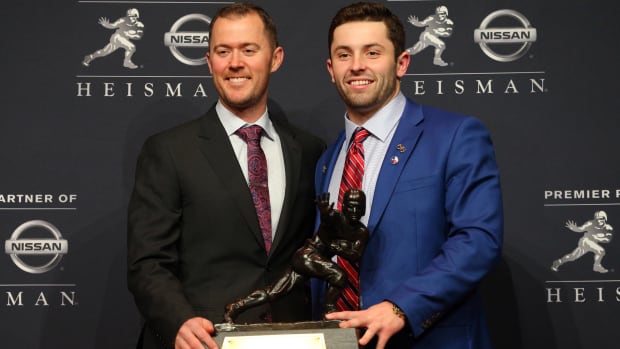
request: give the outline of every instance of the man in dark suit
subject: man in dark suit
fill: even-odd
[[[226,304],[274,281],[289,265],[291,255],[312,233],[315,216],[314,197],[314,166],[324,147],[322,141],[294,127],[274,108],[267,108],[267,91],[270,74],[278,70],[283,60],[283,49],[278,46],[275,27],[269,15],[261,8],[247,4],[233,4],[219,11],[211,23],[208,63],[220,100],[204,116],[151,137],[145,143],[138,160],[134,190],[129,204],[128,247],[128,285],[146,322],[139,345],[145,348],[218,348],[213,339],[214,323],[221,322]],[[239,322],[292,321],[308,320],[310,311],[307,289],[302,286],[280,300],[248,311],[240,317]],[[246,128],[259,130],[260,151],[246,142],[242,135]],[[256,171],[268,177],[268,181],[257,183]],[[264,153],[263,160],[258,160],[256,151]]]
[[[327,62],[327,68],[346,106],[345,130],[317,163],[317,192],[329,191],[335,198],[345,177],[350,140],[355,138],[355,150],[363,143],[363,170],[362,189],[367,195],[367,214],[363,220],[371,234],[359,265],[359,309],[329,313],[326,318],[344,320],[339,326],[366,328],[359,342],[367,348],[387,348],[445,349],[468,348],[485,349],[491,346],[480,299],[476,291],[477,285],[501,256],[503,220],[499,175],[489,134],[483,125],[476,119],[416,104],[400,93],[400,80],[406,73],[411,58],[404,48],[404,30],[401,21],[382,4],[358,3],[340,10],[333,20],[329,32],[330,57]],[[358,132],[370,136],[358,137]]]

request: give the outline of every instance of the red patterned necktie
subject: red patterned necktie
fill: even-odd
[[[248,176],[250,191],[256,211],[267,254],[269,253],[272,242],[272,228],[270,202],[268,186],[267,164],[265,155],[260,145],[260,142],[263,130],[259,125],[253,125],[241,128],[235,133],[242,138],[247,144]]]
[[[349,148],[345,161],[342,179],[339,190],[338,203],[338,210],[342,210],[342,201],[345,192],[350,189],[361,189],[364,170],[364,150],[363,143],[370,134],[365,128],[360,128],[352,136],[353,140]],[[351,263],[338,255],[337,259],[338,265],[344,270],[347,275],[348,282],[336,304],[339,311],[350,310],[359,310],[359,263]]]

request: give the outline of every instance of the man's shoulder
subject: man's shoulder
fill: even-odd
[[[145,145],[161,145],[167,147],[177,145],[185,144],[199,136],[200,132],[201,132],[203,120],[205,116],[195,118],[167,128],[153,134],[146,139]]]
[[[189,133],[196,133],[196,131],[200,129],[200,122],[203,117],[200,117],[195,119],[189,120],[179,124],[170,127],[152,135],[151,138],[163,139],[167,139],[174,138],[187,135]]]
[[[319,147],[324,149],[326,145],[324,140],[310,132],[304,129],[294,125],[291,125],[292,131],[293,129],[297,137],[309,145],[315,147]]]
[[[321,158],[322,159],[328,159],[333,153],[334,152],[339,150],[342,145],[343,142],[345,137],[345,132],[346,131],[342,130],[338,133],[337,139],[333,141],[328,144],[326,149]]]
[[[441,139],[448,141],[454,137],[459,137],[465,134],[471,135],[471,131],[486,138],[490,135],[489,129],[482,120],[474,116],[429,105],[421,105],[410,102],[406,107],[403,116],[406,122],[401,121],[398,127],[404,127],[400,132],[405,132],[409,126],[412,130],[419,128],[423,130],[425,134],[430,135],[432,139]]]
[[[321,152],[325,149],[326,145],[323,139],[304,129],[290,122],[283,112],[280,109],[279,112],[274,114],[270,112],[270,116],[272,121],[278,130],[278,132],[286,132],[294,137],[301,146],[307,149],[313,149]]]
[[[432,106],[428,105],[417,105],[420,109],[422,116],[426,123],[437,124],[443,127],[450,125],[458,126],[464,123],[483,123],[477,117],[459,112],[452,111],[445,109]],[[404,113],[407,113],[408,108]]]

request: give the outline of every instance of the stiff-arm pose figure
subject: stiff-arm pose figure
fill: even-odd
[[[316,277],[327,281],[328,285],[324,309],[324,314],[336,311],[336,302],[347,283],[347,277],[345,273],[331,258],[337,255],[344,258],[351,262],[359,261],[369,237],[367,227],[359,220],[365,213],[365,194],[360,189],[350,189],[343,195],[342,212],[335,210],[329,200],[329,193],[323,193],[318,197],[317,202],[321,217],[321,222],[315,235],[306,241],[304,245],[295,252],[291,261],[291,267],[275,282],[267,288],[253,291],[250,295],[227,305],[225,309],[224,320],[231,324],[237,315],[246,309],[273,301],[286,294],[295,287],[307,281],[309,277]]]

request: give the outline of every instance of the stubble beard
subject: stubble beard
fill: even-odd
[[[376,111],[389,102],[395,93],[396,87],[396,80],[384,81],[382,84],[372,91],[368,91],[362,94],[351,91],[341,85],[338,87],[338,91],[348,109],[359,112],[364,113],[371,111]]]

